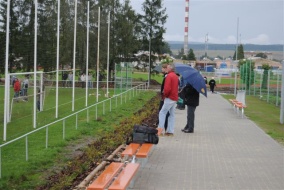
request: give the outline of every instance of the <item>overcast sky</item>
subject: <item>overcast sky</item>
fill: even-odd
[[[189,0],[189,30],[188,35],[189,42],[200,42],[204,43],[206,34],[208,33],[209,43],[235,44],[237,41],[237,30],[238,28],[239,39],[239,43],[245,44],[247,43],[267,45],[268,44],[284,44],[284,0]],[[184,41],[185,0],[163,0],[164,8],[166,6],[168,18],[165,26],[167,30],[164,36],[165,40],[170,41]],[[141,10],[143,0],[130,0],[132,6],[137,12],[142,13]],[[236,23],[239,18],[239,25]]]

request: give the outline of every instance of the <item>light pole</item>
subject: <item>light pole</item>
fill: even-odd
[[[149,34],[149,67],[148,82],[148,89],[150,86],[150,81],[151,67],[151,34]]]
[[[236,53],[236,57],[235,61],[236,59],[236,64],[238,64],[238,60],[237,62],[238,58],[237,59],[238,51],[238,35],[239,21],[239,17],[237,20],[237,38]],[[237,67],[235,70],[235,80],[234,91],[234,95],[235,97],[237,93],[236,93],[237,79]]]
[[[208,43],[208,39],[209,41],[208,36],[208,32],[205,37],[205,63],[204,70],[206,73],[207,69],[207,57]]]

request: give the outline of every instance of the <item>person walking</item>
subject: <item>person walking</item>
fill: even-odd
[[[174,65],[169,64],[167,67],[167,73],[168,73],[165,79],[163,92],[164,102],[164,103],[159,113],[159,123],[158,128],[162,128],[163,130],[162,136],[164,134],[168,136],[173,136],[174,132],[175,116],[175,106],[178,99],[178,76],[176,75]],[[166,115],[168,111],[169,112],[168,125],[166,132],[164,128],[164,127]]]
[[[199,106],[199,92],[195,89],[189,84],[187,84],[182,91],[182,92],[184,95],[184,101],[187,106],[187,123],[185,127],[181,131],[185,133],[194,133],[194,129],[195,111],[197,106]]]
[[[212,78],[209,82],[210,90],[212,93],[213,94],[214,93],[214,89],[216,86],[216,80],[215,82],[214,77],[212,77]]]

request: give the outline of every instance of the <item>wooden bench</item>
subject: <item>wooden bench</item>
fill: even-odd
[[[142,144],[132,143],[128,145],[125,150],[121,153],[121,158],[122,156],[124,160],[122,161],[125,161],[131,158],[132,158],[132,162],[135,162],[135,155],[141,145]]]
[[[135,163],[130,163],[126,164],[122,163],[117,163],[113,162],[99,175],[100,176],[88,186],[87,190],[106,190],[104,189],[113,190],[123,190],[127,189],[128,186],[133,187],[134,183],[134,177],[139,168],[139,164]]]
[[[147,143],[140,144],[136,143],[130,143],[126,148],[121,154],[122,159],[123,157],[122,163],[118,163],[112,162],[88,187],[87,190],[106,190],[104,189],[113,190],[124,190],[128,187],[134,187],[134,177],[140,166],[140,162],[142,167],[147,163],[148,157],[152,149],[153,144]],[[162,129],[158,127],[158,135],[161,135]],[[125,161],[130,161],[130,163]]]
[[[123,161],[129,161],[132,163],[141,163],[141,167],[144,167],[148,160],[148,157],[152,149],[153,145],[154,144],[146,143],[140,144],[134,143],[132,143],[128,145],[125,150],[121,153],[121,157],[123,157]]]
[[[236,102],[235,105],[235,106],[237,109],[237,113],[239,116],[239,110],[241,110],[241,115],[243,119],[244,113],[244,108],[246,108],[246,105],[244,105],[240,102]]]
[[[243,119],[244,113],[244,108],[248,107],[247,106],[235,99],[229,99],[229,101],[233,104],[233,108],[237,113],[239,116],[239,110],[241,110],[241,115]]]
[[[148,157],[151,151],[154,144],[146,143],[141,144],[135,143],[130,143],[126,148],[121,154],[121,157],[122,155],[124,161],[129,160],[131,157],[131,162],[134,163],[138,162],[141,163],[141,167],[144,167],[148,160]],[[157,128],[158,132],[158,136],[162,134],[162,128]]]

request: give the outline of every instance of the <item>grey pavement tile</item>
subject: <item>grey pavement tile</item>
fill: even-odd
[[[149,159],[145,167],[139,169],[138,176],[135,183],[134,190],[190,190],[255,190],[280,190],[284,189],[284,151],[283,147],[273,140],[251,121],[246,118],[242,118],[235,113],[230,103],[217,94],[208,94],[208,98],[201,96],[200,106],[196,108],[195,129],[195,133],[191,134],[182,133],[181,130],[186,124],[186,110],[176,110],[175,132],[174,137],[161,137],[159,143],[150,154]]]

